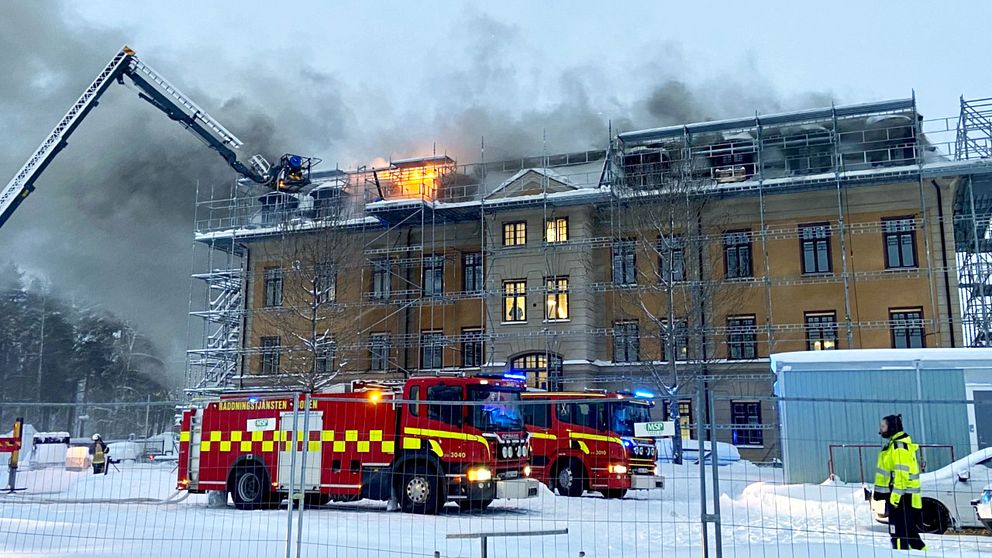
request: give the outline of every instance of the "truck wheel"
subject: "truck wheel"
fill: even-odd
[[[560,464],[556,469],[554,480],[555,488],[560,495],[572,497],[578,497],[582,495],[584,490],[583,468],[577,461],[570,460]]]
[[[608,489],[600,491],[604,498],[611,499],[621,499],[627,494],[627,489]]]
[[[490,506],[493,501],[492,499],[484,499],[482,500],[462,500],[458,502],[459,508],[464,512],[471,512],[475,511],[480,512]]]
[[[920,510],[919,521],[920,522],[919,529],[921,533],[936,534],[942,534],[946,532],[951,523],[949,514],[946,508],[939,502],[932,500],[924,500],[922,509]]]
[[[240,510],[255,510],[269,507],[273,499],[264,470],[260,467],[254,466],[240,466],[235,469],[230,490],[235,507]]]
[[[403,473],[399,490],[401,506],[403,512],[423,514],[437,514],[445,504],[445,495],[441,493],[442,485],[438,475],[431,466],[421,463],[406,465]]]

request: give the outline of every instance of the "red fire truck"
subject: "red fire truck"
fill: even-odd
[[[581,496],[585,490],[598,491],[608,498],[622,498],[629,489],[664,488],[664,481],[656,464],[657,452],[653,439],[634,437],[634,423],[651,421],[649,412],[654,402],[624,394],[600,392],[551,392],[529,391],[523,394],[523,415],[531,437],[533,477],[565,496]]]
[[[228,395],[182,411],[177,488],[196,493],[219,490],[230,494],[238,509],[276,507],[291,492],[302,495],[305,504],[317,505],[333,500],[386,499],[394,496],[405,512],[436,513],[448,502],[456,502],[464,509],[483,509],[494,500],[536,497],[539,483],[529,477],[529,439],[520,409],[521,383],[497,377],[418,377],[396,385],[356,383],[335,393],[311,394],[308,406],[305,397],[289,395]]]

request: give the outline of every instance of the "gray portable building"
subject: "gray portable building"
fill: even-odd
[[[871,349],[863,350],[810,351],[773,354],[770,360],[776,378],[774,391],[778,402],[786,482],[818,483],[826,479],[832,470],[838,479],[848,482],[872,481],[878,452],[882,445],[878,430],[881,417],[901,413],[905,429],[917,444],[934,446],[923,449],[923,460],[927,470],[934,470],[981,448],[992,445],[992,405],[982,403],[992,401],[992,349]],[[977,405],[965,403],[977,400]]]

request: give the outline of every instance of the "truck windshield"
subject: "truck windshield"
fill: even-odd
[[[480,430],[492,432],[505,431],[518,431],[524,429],[524,421],[520,406],[521,397],[519,391],[487,387],[474,387],[469,388],[469,402],[481,402],[470,406],[471,424]]]
[[[641,422],[650,422],[650,407],[642,403],[626,402],[611,404],[611,430],[621,436],[634,436],[634,424]]]

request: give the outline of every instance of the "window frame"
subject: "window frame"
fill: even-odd
[[[389,334],[385,332],[370,333],[370,352],[369,371],[384,371],[389,370],[390,351],[391,351]],[[377,354],[376,349],[380,350]],[[382,366],[375,366],[378,364]]]
[[[686,281],[685,252],[684,238],[680,235],[658,235],[656,248],[658,252],[659,275],[659,281],[664,282],[667,280],[673,283]],[[667,267],[665,259],[670,250],[672,257],[672,267],[673,277],[667,278]],[[670,241],[672,245],[670,249],[664,245],[666,239]]]
[[[741,361],[754,360],[760,358],[759,355],[757,339],[757,323],[755,315],[738,315],[727,317],[727,361]],[[734,356],[734,346],[741,346],[741,355]],[[732,325],[732,322],[742,322],[744,321],[751,321],[750,325],[745,324],[741,325]],[[753,354],[748,357],[744,348],[749,346]],[[739,341],[734,340],[735,335],[742,337],[743,339]]]
[[[444,349],[446,342],[443,331],[439,330],[428,330],[421,332],[419,349],[420,365],[420,370],[438,370],[443,368],[444,353]]]
[[[372,274],[371,297],[376,300],[387,300],[391,297],[392,275],[391,270],[392,264],[388,258],[372,259]]]
[[[637,241],[634,237],[613,241],[611,248],[611,278],[614,285],[619,286],[633,286],[637,285]]]
[[[638,320],[618,320],[613,323],[612,335],[613,337],[613,363],[634,363],[640,361],[640,346],[639,325]],[[620,358],[621,354],[621,348],[623,358]]]
[[[764,448],[764,432],[763,428],[748,428],[738,430],[732,426],[753,426],[764,427],[761,400],[742,400],[731,400],[731,440],[735,446],[743,448]],[[748,406],[754,406],[753,408],[757,410],[756,416],[757,422],[752,422]],[[746,438],[746,443],[738,443],[738,437],[742,435]],[[743,412],[738,414],[737,410],[738,406],[743,406]],[[742,416],[745,422],[738,422],[739,415]]]
[[[260,339],[260,352],[261,356],[260,367],[260,374],[265,375],[271,375],[278,374],[279,370],[281,353],[281,336],[262,336]]]
[[[882,227],[882,238],[883,256],[886,270],[919,269],[919,264],[918,249],[916,235],[917,228],[915,216],[897,216],[895,217],[886,217],[881,219]],[[902,245],[901,238],[906,235],[910,236],[912,264],[907,266],[902,260]],[[892,265],[889,256],[889,237],[895,237],[899,238],[898,243],[899,265]],[[890,232],[887,228],[891,222],[894,227],[898,227],[898,223],[909,221],[912,225],[912,229],[908,231],[895,230]]]
[[[815,275],[832,274],[833,270],[830,222],[818,222],[814,223],[799,224],[798,228],[801,272],[804,275]],[[806,248],[807,244],[811,244],[813,248],[813,259],[814,269],[811,270],[807,268],[806,254]],[[822,241],[826,257],[826,269],[819,269],[819,257],[820,252],[819,245]],[[806,232],[811,230],[813,235],[816,235],[819,229],[823,230],[824,237],[813,236],[806,239]]]
[[[314,270],[315,286],[317,290],[316,297],[316,301],[320,304],[327,304],[336,302],[337,272],[335,264],[330,262],[324,262],[316,265]],[[325,280],[329,285],[325,287]]]
[[[512,221],[502,223],[502,229],[503,235],[502,242],[504,247],[513,247],[526,245],[527,241],[527,222],[523,220],[521,221]],[[508,243],[511,239],[513,240]]]
[[[737,229],[735,230],[724,231],[722,238],[724,257],[724,266],[725,278],[729,280],[754,278],[754,266],[753,233],[751,229]],[[739,266],[741,262],[741,255],[740,251],[745,246],[747,250],[747,266],[746,273],[740,273]],[[734,253],[735,267],[737,274],[731,275],[730,263],[731,259],[730,254],[732,249]],[[746,242],[736,242],[737,239],[746,239]]]
[[[462,282],[463,292],[472,293],[482,293],[485,287],[484,282],[483,257],[481,252],[468,252],[462,254]]]
[[[684,347],[684,359],[679,359],[677,354],[675,362],[688,362],[690,359],[690,351],[689,338],[688,321],[683,318],[675,318],[675,334],[676,352],[682,352],[678,350]],[[660,352],[661,361],[668,362],[666,334],[663,330],[659,336],[661,341]],[[667,319],[663,319],[662,323],[667,325]],[[683,343],[680,345],[680,338]],[[681,328],[681,335],[679,331]]]
[[[263,276],[264,300],[264,307],[269,308],[282,307],[284,300],[284,274],[282,268],[277,266],[264,267]]]
[[[804,326],[806,342],[806,351],[835,350],[839,349],[839,341],[837,323],[837,315],[835,311],[809,311],[804,313]],[[817,338],[811,334],[815,331],[821,332],[826,331],[832,332],[833,336],[833,346],[829,348],[822,348],[818,349],[813,347],[813,343],[820,341],[829,341],[821,335]],[[830,322],[814,322],[818,325],[814,327],[810,319],[822,318],[829,317]]]
[[[510,279],[503,281],[502,297],[503,301],[502,318],[502,323],[527,323],[527,284],[526,279]],[[512,298],[512,309],[520,308],[520,315],[518,319],[512,319],[511,306],[507,304]],[[509,285],[513,285],[513,290],[508,290]]]
[[[569,219],[567,215],[563,217],[554,217],[550,218],[545,221],[545,243],[550,244],[564,243],[569,241]],[[563,230],[564,234],[562,235]]]
[[[481,368],[483,363],[484,355],[484,340],[482,327],[471,327],[461,329],[461,337],[462,337],[460,350],[461,356],[461,368]],[[465,358],[470,355],[474,356],[475,363],[471,363],[469,358]]]
[[[889,323],[891,347],[895,349],[910,348],[926,348],[926,338],[925,315],[922,307],[909,307],[905,308],[889,308]],[[909,325],[898,326],[896,315],[909,313],[918,314],[918,319],[901,319],[900,321],[909,324],[913,322],[918,322],[918,327],[920,343],[919,347],[911,345],[908,341],[912,339],[911,335],[914,328]],[[907,338],[907,345],[904,347],[897,346],[897,333],[898,329],[906,332],[902,335]]]
[[[422,272],[421,275],[421,291],[424,297],[441,297],[444,293],[444,264],[445,258],[443,254],[432,254],[423,256],[421,263]],[[430,281],[427,275],[430,274]],[[428,288],[429,284],[432,287]]]
[[[316,366],[317,374],[331,374],[336,366],[336,341],[330,340],[319,346],[313,357],[317,360]]]
[[[570,320],[569,293],[570,288],[569,281],[569,276],[551,276],[545,278],[545,321],[550,322],[562,322]],[[555,313],[556,317],[551,317],[551,310],[552,306],[551,302],[554,302]],[[564,308],[563,316],[561,308]]]

